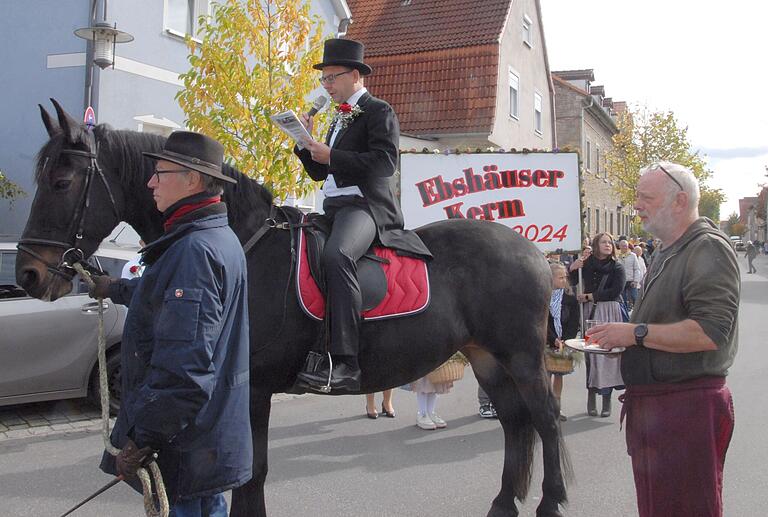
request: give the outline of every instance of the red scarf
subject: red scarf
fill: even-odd
[[[194,203],[184,204],[175,210],[171,216],[164,222],[164,229],[167,233],[178,219],[191,212],[198,209],[213,204],[221,202],[221,196],[216,196]]]

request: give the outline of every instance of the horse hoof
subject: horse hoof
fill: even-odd
[[[536,513],[536,517],[563,517],[562,513],[559,510],[559,505],[555,504],[554,505],[546,504],[546,505],[542,502],[537,509]]]
[[[503,508],[495,503],[488,513],[486,517],[519,517],[519,512],[515,506],[508,508]]]

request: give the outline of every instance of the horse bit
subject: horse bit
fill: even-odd
[[[65,149],[60,152],[61,155],[70,155],[88,158],[90,161],[88,166],[84,168],[85,176],[85,185],[66,234],[73,235],[73,229],[77,228],[72,239],[68,242],[33,237],[21,239],[17,245],[18,250],[31,256],[44,264],[51,273],[61,276],[69,281],[75,276],[76,272],[72,266],[77,263],[82,262],[87,268],[91,267],[84,261],[85,255],[80,246],[83,236],[85,220],[90,204],[90,194],[94,176],[98,175],[110,199],[112,209],[119,222],[120,218],[116,202],[111,189],[97,161],[97,153],[94,148],[98,150],[93,133],[88,130],[87,151],[83,151],[75,149]],[[64,249],[58,264],[49,263],[43,256],[31,249],[29,245],[58,247]]]

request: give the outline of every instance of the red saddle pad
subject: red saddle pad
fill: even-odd
[[[381,264],[387,280],[387,292],[382,301],[374,308],[362,313],[363,320],[385,319],[414,314],[422,311],[428,306],[430,295],[427,266],[425,261],[411,257],[400,256],[392,249],[378,246],[373,248],[376,255],[390,262]],[[315,319],[322,320],[325,314],[325,299],[311,274],[307,256],[306,239],[303,228],[299,235],[299,251],[297,263],[297,290],[299,302],[306,314]]]

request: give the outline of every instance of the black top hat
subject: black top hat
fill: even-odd
[[[329,39],[324,42],[324,47],[323,62],[314,65],[314,69],[321,69],[329,65],[344,66],[356,69],[363,75],[368,75],[372,73],[371,67],[363,62],[364,50],[363,44],[355,40],[343,39]]]
[[[222,145],[214,139],[199,133],[187,131],[178,131],[172,133],[168,138],[161,153],[154,153],[144,152],[143,155],[153,159],[170,161],[209,176],[228,182],[236,184],[236,180],[226,176],[222,173],[222,166],[224,150]]]

